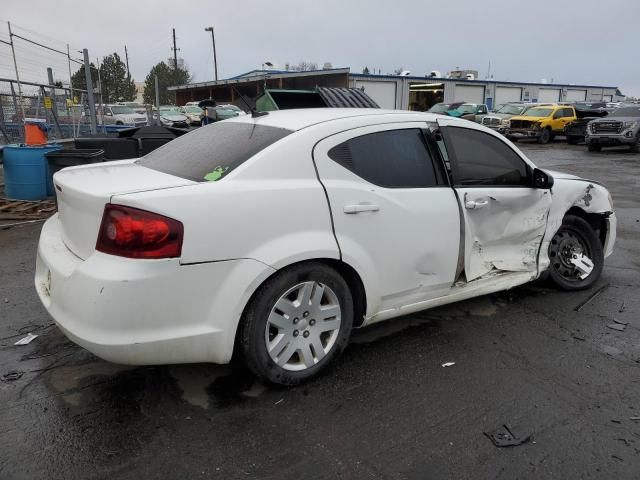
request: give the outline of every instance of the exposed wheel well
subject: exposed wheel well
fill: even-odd
[[[572,215],[580,217],[587,221],[596,233],[602,245],[605,245],[607,234],[607,223],[605,214],[599,213],[589,213],[578,207],[572,207],[565,213],[565,217],[568,215]]]

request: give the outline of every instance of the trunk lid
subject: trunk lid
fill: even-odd
[[[110,202],[112,196],[117,195],[197,184],[195,182],[157,171],[138,165],[132,159],[123,161],[104,163],[64,169],[54,175],[54,181],[58,206],[58,212],[62,230],[62,238],[66,246],[78,257],[85,259],[94,252],[105,204]]]

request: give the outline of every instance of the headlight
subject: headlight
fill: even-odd
[[[637,127],[638,123],[637,121],[630,121],[626,122],[623,122],[623,125],[624,129],[633,129]]]
[[[588,129],[591,133],[595,133],[595,124],[593,123],[589,123],[588,125]]]
[[[510,125],[510,120],[508,119],[503,119],[500,121],[501,125],[509,127]]]

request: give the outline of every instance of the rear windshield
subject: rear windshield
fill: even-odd
[[[220,122],[202,127],[188,134],[179,137],[151,152],[141,159],[137,163],[145,167],[165,173],[194,181],[218,181],[244,162],[265,148],[290,134],[291,130],[248,123]]]

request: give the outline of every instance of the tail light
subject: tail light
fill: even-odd
[[[158,214],[135,208],[111,204],[106,204],[104,211],[96,245],[96,250],[108,254],[131,258],[152,259],[180,257],[183,238],[183,226],[181,222]]]

